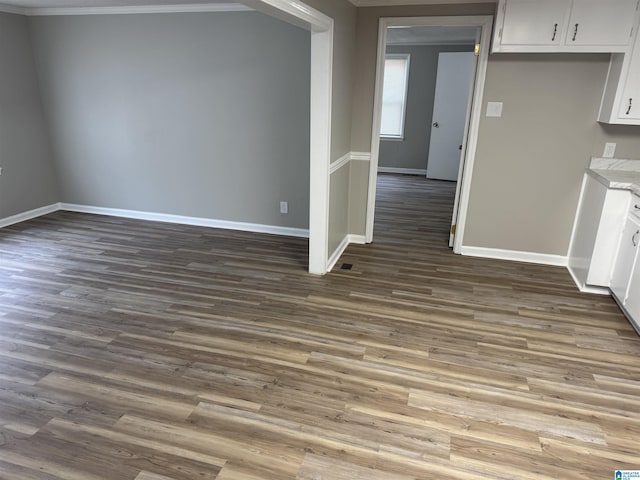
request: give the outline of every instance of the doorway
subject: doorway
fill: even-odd
[[[488,16],[473,17],[432,17],[384,18],[380,19],[374,114],[374,123],[372,131],[372,149],[367,216],[366,241],[371,243],[373,235],[378,172],[407,173],[457,181],[452,203],[450,244],[458,254],[462,244],[473,161],[475,152],[488,54],[492,18]],[[412,88],[432,98],[429,112],[418,112],[423,120],[412,126],[416,112],[411,112],[412,104],[407,104],[406,111],[393,105],[391,111],[400,112],[406,117],[399,120],[389,119],[394,115],[384,114],[385,102],[396,101],[403,96],[397,92],[385,92],[385,67],[389,57],[395,60],[394,67],[398,70],[398,58],[407,57],[406,68],[417,67],[418,54],[425,56],[418,48],[422,44],[430,44],[428,56],[433,64],[435,51],[439,72],[449,71],[439,82],[443,85],[440,106],[436,106],[436,89],[422,81],[425,88],[408,83],[405,102],[413,102]],[[388,152],[404,150],[409,152],[409,163],[388,166]],[[432,84],[438,82],[431,67]],[[458,93],[451,92],[454,82]],[[458,81],[466,75],[466,80]],[[399,80],[394,85],[402,85]],[[455,129],[449,128],[455,123]]]

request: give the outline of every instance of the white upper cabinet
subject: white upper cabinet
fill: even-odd
[[[637,17],[638,0],[499,0],[492,48],[492,52],[603,52],[607,53],[626,52],[631,44],[632,34]]]
[[[571,0],[509,0],[502,5],[504,17],[501,26],[501,46],[552,46],[560,44],[562,28],[566,25],[571,3]]]
[[[625,51],[631,42],[631,36],[634,24],[636,8],[638,4],[637,0],[573,0],[565,44],[572,46],[602,46],[621,47],[620,50],[609,49],[608,51]]]
[[[598,118],[599,122],[613,124],[640,125],[640,37],[637,33],[632,50],[625,54],[613,54],[611,60],[609,71]]]

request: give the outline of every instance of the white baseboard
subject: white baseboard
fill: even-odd
[[[303,229],[288,227],[273,226],[267,225],[196,217],[130,210],[89,206],[64,203],[60,203],[60,209],[75,212],[104,215],[137,219],[189,225],[262,233],[297,237],[308,238],[309,234],[308,229]]]
[[[221,220],[214,219],[139,211],[98,207],[64,203],[55,203],[8,217],[0,219],[0,228],[33,219],[59,210],[137,219],[189,225],[262,233],[305,238],[309,238],[309,230],[297,228]]]
[[[328,260],[327,272],[331,272],[333,268],[338,261],[341,256],[349,245],[349,237],[350,236],[346,235],[331,255]]]
[[[364,235],[360,235],[350,234],[349,233],[348,238],[350,244],[364,244],[366,243],[366,239]]]
[[[569,264],[567,268],[575,284],[580,292],[584,293],[588,293],[602,295],[611,295],[610,289],[606,287],[594,286],[588,285],[581,282]]]
[[[330,272],[336,264],[346,249],[350,244],[365,244],[365,236],[361,235],[347,234],[340,243],[329,258],[327,271]]]
[[[0,220],[0,228],[6,227],[11,225],[33,219],[34,218],[52,213],[60,209],[60,203],[56,203],[41,207],[1,219]]]
[[[378,166],[378,173],[389,173],[396,174],[413,175],[417,175],[426,176],[427,171],[424,169],[397,168],[393,167],[382,167]]]
[[[462,246],[460,253],[463,255],[486,258],[514,261],[555,266],[568,266],[568,257],[560,255],[542,254],[538,253],[489,248],[466,246]]]

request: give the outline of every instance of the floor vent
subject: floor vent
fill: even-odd
[[[352,264],[347,263],[343,263],[341,266],[341,270],[351,270],[353,266]]]

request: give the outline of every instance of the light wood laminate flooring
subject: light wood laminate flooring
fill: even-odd
[[[640,340],[611,298],[578,293],[565,269],[456,256],[446,246],[454,184],[411,177],[380,175],[375,244],[349,247],[333,273],[321,278],[305,273],[307,241],[298,239],[64,212],[59,212],[0,230],[0,479],[228,480],[610,479],[615,469],[640,469]],[[354,265],[351,270],[340,269],[342,262]]]

